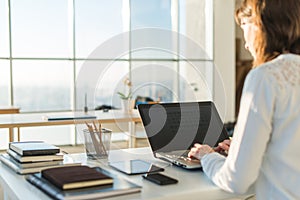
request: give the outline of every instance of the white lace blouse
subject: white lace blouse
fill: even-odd
[[[255,183],[256,194],[256,198],[261,200],[272,199],[284,200],[285,199],[300,199],[300,56],[293,54],[284,54],[269,62],[261,66],[250,71],[245,81],[244,87],[241,100],[240,110],[231,145],[228,157],[226,158],[217,153],[206,154],[201,160],[204,172],[217,185],[228,192],[242,193],[246,192],[253,183]]]

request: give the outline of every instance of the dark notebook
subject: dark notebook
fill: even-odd
[[[93,168],[91,168],[87,166],[81,165],[83,166],[76,166],[66,167],[54,168],[43,170],[41,171],[42,177],[46,179],[53,184],[59,188],[64,190],[71,189],[88,187],[100,185],[104,185],[111,184],[113,183],[113,179],[105,174],[102,173]]]
[[[22,156],[32,156],[47,155],[51,155],[56,154],[60,152],[60,148],[51,144],[46,143],[41,141],[26,141],[24,142],[13,142],[9,143],[9,148],[17,153]]]
[[[98,167],[94,169],[111,177],[115,180],[114,181],[113,185],[107,185],[91,187],[79,189],[67,190],[63,190],[58,188],[42,177],[40,173],[33,174],[26,177],[26,180],[44,192],[49,196],[54,199],[60,200],[65,199],[65,200],[82,199],[80,200],[89,199],[97,199],[110,197],[134,193],[137,193],[141,191],[141,186],[137,185],[108,172]]]

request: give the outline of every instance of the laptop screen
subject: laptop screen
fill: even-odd
[[[211,146],[216,146],[221,141],[229,137],[226,130],[225,131],[224,125],[213,103],[214,102],[185,102],[183,103],[172,103],[150,104],[142,104],[138,106],[139,113],[140,113],[147,136],[153,152],[168,152],[178,150],[186,150],[191,148],[196,142],[202,144],[207,144]]]

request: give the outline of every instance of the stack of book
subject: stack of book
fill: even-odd
[[[94,168],[82,165],[83,166],[71,166],[47,169],[41,171],[41,173],[37,173],[27,176],[26,180],[44,192],[49,196],[54,199],[62,200],[63,199],[70,199],[68,200],[77,199],[97,199],[140,192],[141,191],[141,187],[135,184],[114,175],[98,167]]]
[[[37,173],[44,169],[55,167],[59,165],[65,165],[64,160],[63,154],[60,154],[60,148],[51,144],[39,141],[30,141],[26,142],[13,142],[9,144],[9,148],[5,154],[0,154],[0,161],[15,171],[16,173],[21,174]],[[79,165],[79,163],[69,163],[66,165]]]

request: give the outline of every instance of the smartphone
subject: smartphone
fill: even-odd
[[[142,175],[143,178],[157,184],[162,185],[176,184],[179,181],[175,179],[168,176],[164,175],[160,173],[148,173],[150,174],[146,174]]]

